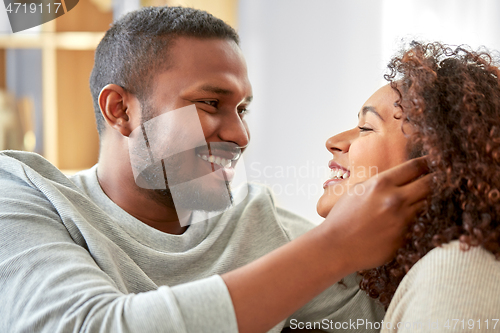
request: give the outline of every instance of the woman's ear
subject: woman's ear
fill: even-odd
[[[134,128],[132,122],[132,118],[139,111],[134,109],[138,104],[134,96],[127,92],[125,89],[118,85],[114,84],[107,84],[101,91],[98,99],[101,112],[107,124],[124,136],[128,137]]]

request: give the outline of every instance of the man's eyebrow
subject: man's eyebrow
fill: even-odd
[[[383,121],[385,122],[385,121],[381,115],[377,112],[376,108],[375,108],[371,106],[364,106],[360,112],[359,114],[358,112],[358,117],[359,119],[360,115],[364,116],[367,114],[365,113],[371,112],[375,114],[377,116]]]
[[[232,94],[232,91],[227,89],[222,88],[217,86],[209,85],[204,85],[195,90],[202,92],[207,92],[224,95],[228,95]]]
[[[222,95],[231,95],[234,93],[231,90],[212,85],[204,85],[195,90],[202,92],[207,92]],[[245,99],[246,102],[250,102],[253,100],[253,96],[247,96]]]

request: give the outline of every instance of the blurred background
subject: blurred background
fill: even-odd
[[[268,185],[273,190],[278,204],[316,222],[322,221],[315,211],[316,200],[322,195],[322,183],[328,178],[327,162],[332,158],[325,148],[325,141],[331,136],[356,125],[358,111],[366,99],[384,83],[385,66],[405,40],[438,41],[456,45],[467,44],[475,48],[484,45],[491,49],[500,49],[500,1],[493,0],[197,0],[80,0],[77,6],[59,18],[23,32],[12,33],[4,6],[0,4],[0,149],[19,149],[38,152],[67,173],[90,167],[97,162],[98,142],[88,81],[93,64],[93,50],[111,23],[125,13],[143,6],[178,5],[203,9],[221,18],[239,31],[254,91],[254,99],[247,117],[253,139],[244,157],[248,180]]]

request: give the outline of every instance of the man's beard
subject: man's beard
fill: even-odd
[[[182,120],[178,123],[165,122],[168,118],[163,117],[145,103],[143,110],[142,125],[129,137],[130,155],[131,161],[139,191],[156,202],[164,206],[185,210],[200,210],[209,212],[222,211],[230,207],[233,202],[230,185],[224,173],[225,181],[221,179],[216,179],[214,167],[210,168],[206,161],[202,160],[197,153],[197,149],[202,149],[207,147],[201,127],[196,131],[189,131],[190,125],[199,121],[196,110],[193,105],[193,110],[175,110],[178,119]],[[217,143],[224,146],[229,143]],[[165,155],[166,151],[174,155]],[[224,171],[218,170],[219,175]]]
[[[148,197],[149,197],[156,202],[164,206],[179,209],[194,210],[211,212],[214,211],[221,211],[230,207],[232,203],[232,196],[229,182],[225,182],[226,186],[225,190],[231,199],[229,202],[226,198],[220,195],[217,191],[203,190],[196,188],[189,189],[188,191],[180,193],[182,197],[176,196],[175,203],[171,192],[169,188],[162,190],[148,190]]]
[[[157,184],[159,180],[164,184],[164,189],[142,189],[142,192],[161,205],[178,209],[208,211],[208,212],[225,210],[230,207],[233,201],[231,188],[229,181],[221,181],[214,185],[209,185],[200,178],[193,178],[195,175],[183,173],[181,167],[186,161],[178,156],[184,154],[178,154],[162,160],[161,163],[156,163],[145,170],[140,176],[148,184]],[[160,180],[158,176],[160,167],[162,176]],[[172,186],[169,185],[169,179],[171,180]],[[157,172],[150,172],[154,170],[155,168]]]

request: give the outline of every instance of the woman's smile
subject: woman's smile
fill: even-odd
[[[344,167],[332,160],[328,163],[328,165],[331,170],[329,179],[323,184],[323,188],[326,188],[327,186],[335,184],[342,181],[347,180],[350,176],[350,171]]]

